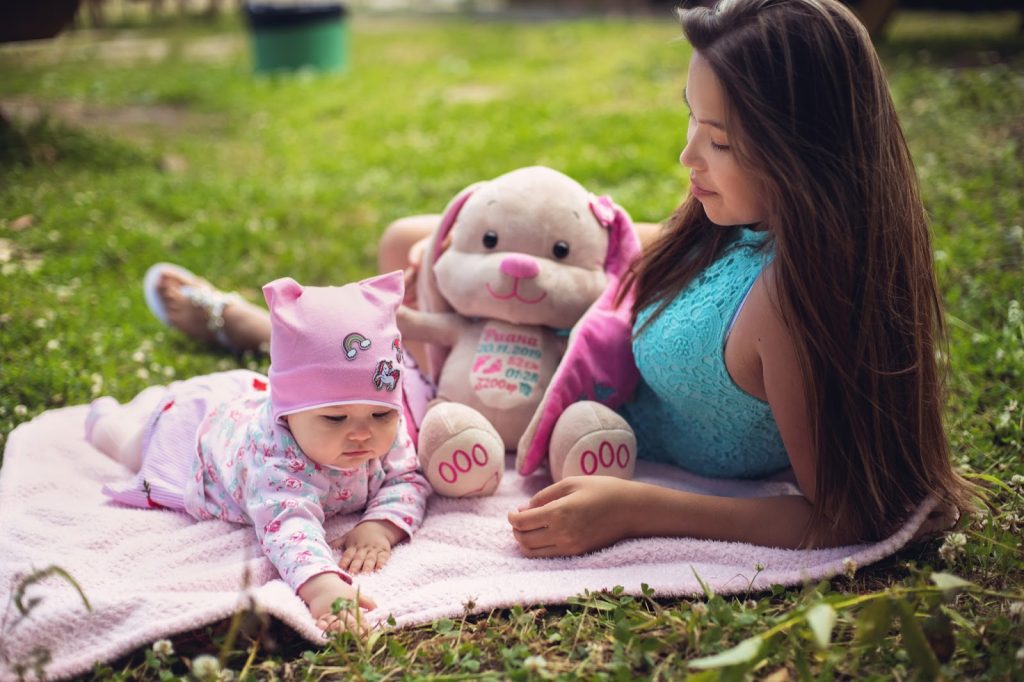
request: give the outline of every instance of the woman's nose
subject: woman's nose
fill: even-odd
[[[687,144],[681,152],[679,158],[680,163],[685,167],[697,170],[702,161],[699,156],[693,149],[693,145],[688,142]]]

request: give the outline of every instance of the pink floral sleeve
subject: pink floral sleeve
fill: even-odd
[[[419,470],[419,461],[412,443],[405,430],[401,427],[396,443],[388,453],[379,460],[380,467],[371,467],[369,474],[369,498],[362,520],[388,520],[410,536],[423,524],[427,499],[431,493],[431,488]]]
[[[347,582],[352,582],[351,577],[339,568],[325,537],[322,500],[329,487],[326,477],[311,467],[297,471],[289,465],[287,458],[271,456],[249,472],[246,484],[246,510],[252,521],[263,551],[289,585],[296,590],[310,578],[325,572],[336,573]]]

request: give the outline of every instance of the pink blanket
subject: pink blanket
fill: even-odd
[[[45,669],[50,677],[63,678],[88,671],[95,661],[108,661],[158,638],[196,628],[229,616],[246,596],[243,577],[247,568],[251,581],[248,594],[261,607],[313,642],[322,641],[305,607],[262,556],[252,529],[223,522],[195,522],[182,513],[124,508],[108,503],[100,488],[129,476],[129,472],[88,445],[81,437],[86,406],[50,411],[10,433],[0,474],[0,608],[0,680],[12,677],[11,663],[28,660],[35,647],[48,649],[53,659]],[[841,573],[847,558],[864,567],[900,549],[917,530],[931,506],[925,503],[899,532],[881,543],[826,550],[772,550],[744,544],[658,538],[627,541],[588,556],[559,559],[526,559],[519,554],[505,516],[548,482],[544,475],[523,478],[512,472],[511,464],[495,497],[467,500],[432,498],[424,526],[411,542],[397,547],[385,569],[358,581],[380,606],[368,615],[373,622],[393,616],[400,627],[461,615],[469,601],[474,613],[519,604],[559,603],[581,593],[620,586],[637,595],[645,582],[660,596],[701,596],[699,578],[720,594],[763,590],[774,584],[794,585]],[[709,481],[662,466],[640,464],[637,478],[674,487],[723,495],[748,496],[795,492],[790,482]],[[93,607],[87,612],[73,586],[55,576],[30,586],[25,598],[41,598],[28,617],[20,619],[10,599],[22,576],[58,564],[78,582]],[[354,515],[328,520],[328,538],[337,538],[357,521]]]

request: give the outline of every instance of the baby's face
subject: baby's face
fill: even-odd
[[[288,426],[299,446],[307,457],[320,465],[343,469],[356,468],[371,459],[381,457],[389,451],[396,437],[399,421],[398,410],[377,405],[365,404],[349,404],[312,409],[287,415]]]

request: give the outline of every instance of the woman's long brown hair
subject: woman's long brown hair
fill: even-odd
[[[807,531],[811,543],[827,543],[850,535],[865,541],[887,536],[930,493],[963,508],[968,494],[965,482],[952,469],[943,416],[944,386],[937,354],[944,346],[942,307],[934,273],[928,223],[919,194],[913,165],[880,63],[866,32],[851,12],[833,0],[725,0],[715,7],[679,11],[685,36],[708,63],[727,94],[726,123],[733,152],[755,180],[769,213],[761,227],[769,231],[773,253],[773,299],[794,339],[802,373],[817,461],[813,516]],[[635,313],[653,304],[657,313],[720,253],[733,231],[710,224],[699,201],[690,196],[671,218],[665,232],[636,265],[626,283],[636,286]]]

